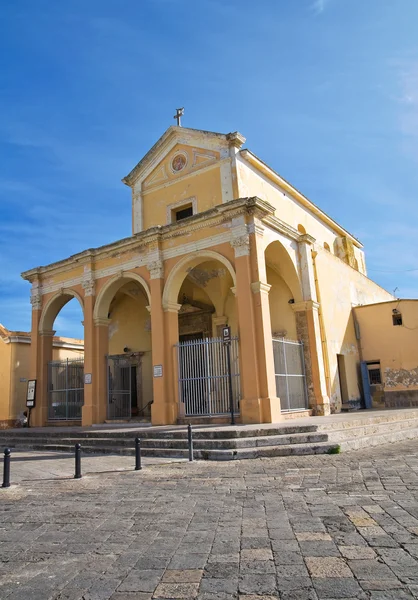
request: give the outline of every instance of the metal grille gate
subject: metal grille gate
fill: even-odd
[[[226,350],[221,338],[204,338],[206,339],[181,342],[177,344],[179,376],[179,400],[185,404],[185,416],[206,416],[228,414],[230,413],[228,389],[228,380]],[[238,350],[238,338],[231,339],[231,373],[234,408],[235,412],[239,414],[240,388],[240,380]]]
[[[108,404],[107,419],[122,419],[131,418],[131,361],[124,355],[107,356],[108,390]]]
[[[84,358],[77,359],[68,359],[57,361],[52,361],[48,363],[48,420],[81,420],[82,412],[82,408],[84,401]]]
[[[303,347],[303,343],[299,342],[282,339],[273,339],[273,348],[277,396],[281,399],[282,412],[287,412],[307,409],[307,394]]]

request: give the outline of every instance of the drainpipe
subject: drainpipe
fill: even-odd
[[[324,324],[323,320],[322,305],[320,292],[318,280],[317,269],[315,259],[318,253],[312,250],[312,256],[314,275],[315,285],[317,300],[319,304],[318,314],[322,347],[324,366],[326,385],[328,396],[331,401],[331,383],[330,379],[329,358]]]

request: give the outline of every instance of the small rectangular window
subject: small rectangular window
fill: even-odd
[[[381,373],[380,368],[369,368],[369,379],[370,385],[378,385],[382,383],[381,378]]]
[[[401,313],[397,312],[392,315],[393,323],[394,326],[402,326],[403,322],[402,321],[402,317]]]
[[[174,211],[174,217],[173,221],[179,221],[188,217],[193,216],[193,207],[194,206],[190,205],[188,206],[179,208],[178,210]]]

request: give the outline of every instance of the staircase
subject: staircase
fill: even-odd
[[[327,454],[418,438],[418,410],[406,409],[402,410],[370,411],[301,419],[295,424],[287,422],[266,425],[208,426],[197,425],[193,427],[194,455],[196,459],[209,460],[227,460],[296,455]],[[0,431],[0,448],[8,446],[14,449],[28,449],[42,451],[55,451],[72,452],[76,443],[81,443],[83,453],[134,455],[134,437],[140,437],[143,456],[178,458],[188,458],[187,426],[150,427],[130,426],[98,426],[86,429],[78,428],[64,428],[12,429]]]

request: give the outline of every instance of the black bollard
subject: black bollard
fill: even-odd
[[[189,461],[193,461],[193,443],[192,428],[191,424],[188,424],[188,445],[189,457]]]
[[[75,444],[75,474],[73,478],[78,479],[82,477],[81,472],[81,446],[79,443]]]
[[[142,470],[141,459],[141,449],[140,438],[136,436],[135,441],[135,470]]]
[[[3,482],[2,487],[5,488],[10,487],[10,468],[11,452],[10,448],[5,448],[4,453],[4,459]]]

